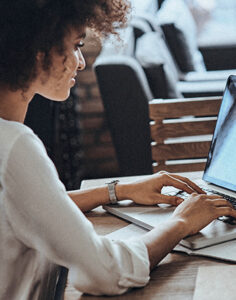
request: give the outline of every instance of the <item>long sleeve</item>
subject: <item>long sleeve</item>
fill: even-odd
[[[55,167],[48,157],[40,140],[33,133],[21,134],[14,143],[6,161],[4,173],[5,200],[5,206],[8,217],[16,237],[28,247],[40,252],[52,262],[69,268],[71,280],[75,287],[81,291],[97,295],[104,294],[110,295],[123,293],[130,287],[138,287],[143,286],[149,281],[149,263],[147,249],[143,242],[139,240],[113,242],[106,238],[98,236],[94,230],[92,225],[68,196],[63,184],[59,180]]]

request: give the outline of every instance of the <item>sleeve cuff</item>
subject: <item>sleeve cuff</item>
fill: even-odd
[[[118,241],[116,242],[120,244],[130,253],[132,260],[133,270],[132,274],[123,273],[122,276],[119,281],[119,285],[126,288],[133,287],[139,287],[144,286],[149,282],[150,278],[149,273],[150,275],[150,263],[147,248],[143,241],[141,240],[128,240],[124,241]]]

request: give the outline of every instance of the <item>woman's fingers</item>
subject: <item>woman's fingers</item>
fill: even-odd
[[[205,191],[204,191],[196,184],[189,179],[185,177],[178,175],[174,174],[170,174],[171,176],[184,182],[189,186],[195,191],[200,194],[206,194]]]
[[[165,176],[165,185],[167,185],[175,187],[186,192],[190,194],[196,192],[196,189],[195,189],[188,184],[188,182],[182,180],[176,177],[171,174],[166,173],[166,174],[162,175]]]
[[[217,195],[212,195],[206,196],[208,195],[203,195],[202,198],[207,200],[204,201],[210,201],[207,203],[211,203],[212,205],[212,211],[214,211],[216,212],[216,216],[217,218],[221,216],[231,216],[235,218],[236,218],[236,211],[231,203],[227,200]]]
[[[228,201],[222,198],[223,199],[219,199],[209,200],[212,201],[215,207],[215,212],[216,210],[217,217],[224,216],[230,216],[236,218],[236,211],[232,204]]]
[[[192,193],[191,196],[200,196],[202,200],[206,201],[209,200],[213,207],[228,207],[234,209],[232,204],[228,201],[217,195],[200,195],[196,193]],[[157,204],[164,203],[176,206],[180,204],[184,201],[181,197],[164,195],[165,194],[158,194],[153,204]]]
[[[230,216],[236,218],[236,210],[234,208],[230,207],[216,207],[215,209],[217,216],[217,217],[224,216]]]
[[[179,205],[180,204],[184,201],[182,198],[174,196],[170,196],[162,194],[159,194],[153,204],[159,204],[163,203],[168,204],[175,206]]]
[[[196,233],[207,225],[215,219],[221,216],[230,216],[236,219],[236,211],[231,204],[231,203],[217,195],[206,195],[194,193],[187,197],[189,198],[176,208],[173,214],[173,218],[180,218],[185,221],[187,235]]]
[[[203,194],[205,195],[200,195],[201,199],[203,199],[205,201],[209,200],[211,204],[216,207],[228,207],[234,209],[233,205],[229,201],[218,195],[212,194],[213,195],[209,195]],[[195,196],[199,194],[193,194],[190,196]]]
[[[179,189],[181,189],[191,194],[191,193],[196,192],[202,194],[206,194],[200,187],[189,179],[185,177],[172,173],[164,172],[166,171],[162,171],[158,173],[160,174],[170,183],[167,185],[171,185]]]
[[[228,201],[222,198],[223,199],[215,199],[214,201],[214,205],[218,207],[229,207],[233,209],[234,209],[232,204]]]

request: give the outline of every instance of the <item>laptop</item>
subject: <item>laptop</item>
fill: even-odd
[[[236,76],[231,75],[227,81],[212,140],[203,177],[195,181],[209,194],[217,194],[221,195],[232,203],[236,209]],[[159,223],[167,220],[171,215],[175,208],[165,204],[151,207],[147,206],[136,206],[132,201],[128,200],[115,205],[105,205],[104,209],[113,214],[124,219],[149,230],[157,227]],[[187,237],[181,240],[180,244],[191,249],[198,249],[231,240],[236,239],[236,221],[230,217],[222,216],[211,223],[195,235]],[[165,193],[171,195],[178,195],[184,198],[187,194],[172,187],[167,187]]]

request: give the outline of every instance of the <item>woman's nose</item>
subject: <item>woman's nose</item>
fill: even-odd
[[[79,52],[78,56],[79,60],[78,69],[80,71],[84,70],[86,66],[86,63],[83,55],[80,49],[79,48]]]

